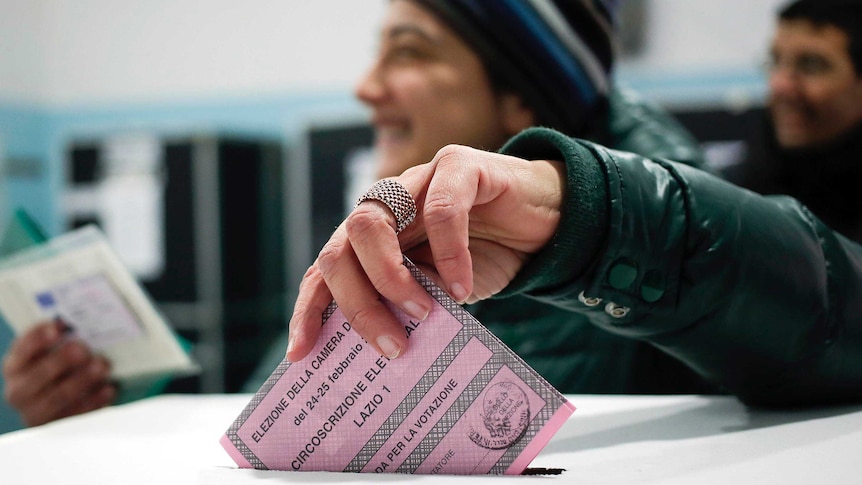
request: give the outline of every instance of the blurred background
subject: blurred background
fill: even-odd
[[[89,223],[97,223],[176,329],[195,346],[193,352],[205,371],[200,376],[175,384],[179,392],[234,392],[241,389],[263,351],[285,327],[299,278],[359,190],[368,186],[370,130],[362,107],[353,99],[352,87],[374,56],[378,27],[388,0],[127,0],[0,0],[0,226],[4,228],[15,208],[24,209],[52,236]],[[745,147],[742,141],[761,107],[766,87],[762,69],[780,0],[622,0],[622,55],[616,79],[673,112],[702,142],[713,165],[731,164]],[[11,337],[0,327],[0,355]]]

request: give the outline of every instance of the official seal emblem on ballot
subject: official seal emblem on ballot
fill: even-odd
[[[479,446],[489,449],[502,449],[510,446],[520,438],[526,429],[530,419],[530,406],[528,398],[522,389],[514,383],[509,381],[503,381],[492,385],[487,388],[482,399],[483,405],[480,417],[482,426],[471,425],[469,435],[470,439]]]

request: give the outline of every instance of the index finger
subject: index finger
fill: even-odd
[[[400,263],[402,258],[397,239],[384,237],[379,248],[379,257],[387,261],[380,267],[395,268],[395,274],[376,283],[370,280],[367,268],[360,263],[353,248],[355,240],[353,236],[343,244],[338,243],[335,235],[325,247],[318,258],[318,264],[327,286],[345,317],[355,330],[381,354],[391,359],[400,355],[407,345],[406,332],[380,298],[390,286],[388,282],[393,281],[392,277],[397,278],[399,270],[407,271]],[[394,235],[385,218],[371,217],[371,226],[366,228],[370,235],[361,230],[360,245],[368,242],[364,238],[375,239],[375,233],[388,231]],[[366,219],[363,215],[357,216],[356,212],[367,210],[374,212],[375,208],[370,204],[365,209],[359,208],[348,219],[346,227],[351,227],[350,219]],[[427,312],[423,310],[422,319],[430,312],[430,306]],[[411,278],[412,283],[418,286],[417,282]],[[379,274],[379,267],[374,272]],[[399,263],[393,263],[396,258]]]
[[[332,299],[331,291],[327,288],[316,263],[307,270],[302,280],[299,292],[289,324],[288,346],[286,352],[286,358],[293,363],[303,359],[312,349],[318,337],[322,323],[322,316]]]

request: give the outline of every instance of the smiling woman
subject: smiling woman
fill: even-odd
[[[431,12],[417,3],[402,0],[392,2],[382,28],[379,53],[375,62],[356,87],[356,95],[374,111],[372,121],[375,127],[379,178],[397,175],[410,167],[430,160],[439,149],[448,144],[458,144],[495,149],[516,133],[533,124],[533,115],[516,93],[496,93],[477,53]]]
[[[571,136],[606,142],[611,147],[675,160],[697,166],[703,162],[695,141],[667,114],[614,87],[610,74],[614,60],[614,1],[504,0],[484,3],[461,0],[394,0],[389,3],[379,37],[380,46],[373,64],[356,86],[356,96],[372,109],[378,177],[396,176],[411,167],[430,161],[448,145],[462,145],[493,151],[526,128],[541,124]],[[676,360],[645,344],[615,336],[589,324],[584,317],[522,297],[469,306],[470,311],[540,373],[564,392],[695,392],[711,388]],[[492,245],[475,242],[476,257],[502,265],[502,255],[486,249]],[[523,225],[518,236],[541,234],[538,226]],[[386,340],[376,343],[385,356],[397,351]],[[584,225],[589,225],[597,216],[592,207],[584,209]],[[637,371],[638,359],[649,360],[654,371]],[[514,171],[512,177],[531,177],[535,174]],[[597,248],[584,248],[589,254]]]

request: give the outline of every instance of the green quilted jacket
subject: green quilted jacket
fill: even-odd
[[[658,157],[665,156],[697,166],[698,157],[687,157],[682,145],[663,149],[659,122],[638,126],[650,129],[617,138],[640,143],[618,143],[616,147],[639,152],[650,158],[608,149],[545,129],[530,129],[510,141],[502,152],[529,159],[554,159],[566,161],[569,190],[560,229],[552,242],[524,268],[502,295],[471,307],[472,313],[557,387],[566,393],[697,393],[730,392],[751,405],[792,405],[862,400],[862,247],[829,230],[796,201],[787,197],[763,197],[731,185],[703,171]],[[685,135],[671,124],[670,140],[685,141]]]

